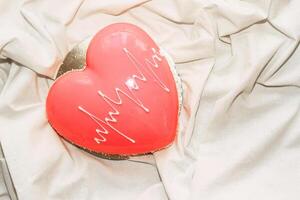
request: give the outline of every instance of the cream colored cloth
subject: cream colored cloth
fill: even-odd
[[[88,1],[78,0],[63,0],[32,1],[0,0],[0,137],[6,159],[20,200],[74,200],[125,199],[157,200],[300,200],[300,49],[298,48],[300,35],[300,0],[294,0],[192,0],[166,0],[162,1],[116,0]],[[162,47],[168,51],[175,61],[178,72],[182,78],[184,91],[184,103],[180,119],[180,132],[173,146],[152,156],[135,157],[127,161],[111,161],[97,158],[76,148],[59,138],[48,124],[45,113],[45,99],[53,78],[65,55],[72,47],[85,38],[91,36],[103,27],[114,22],[129,22],[140,26]]]

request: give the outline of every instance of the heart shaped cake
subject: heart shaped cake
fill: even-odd
[[[86,66],[81,70],[71,71],[60,76],[51,87],[47,98],[46,109],[49,122],[59,135],[73,144],[98,155],[107,157],[114,156],[125,156],[145,154],[159,150],[171,144],[175,137],[177,132],[178,117],[180,104],[178,78],[165,54],[155,43],[146,32],[134,25],[125,23],[116,23],[108,26],[99,31],[91,41],[86,53]]]

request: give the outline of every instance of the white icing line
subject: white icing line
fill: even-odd
[[[153,70],[152,67],[158,68],[159,66],[158,62],[161,62],[163,55],[159,52],[152,48],[153,55],[151,56],[151,60],[145,58],[145,63],[143,66],[136,58],[127,48],[123,48],[124,52],[133,65],[137,71],[138,75],[134,74],[128,79],[124,83],[129,92],[129,93],[117,87],[115,88],[115,92],[117,96],[117,101],[110,98],[101,91],[98,91],[99,96],[111,107],[112,111],[108,112],[109,117],[105,117],[105,120],[100,119],[85,109],[81,106],[77,106],[79,110],[90,117],[99,127],[95,130],[100,138],[96,137],[94,139],[96,143],[100,144],[107,141],[107,138],[104,136],[109,134],[109,131],[102,125],[106,125],[112,129],[117,133],[129,141],[135,144],[135,140],[131,138],[119,130],[114,127],[111,123],[117,123],[118,121],[114,116],[120,115],[119,110],[114,105],[122,105],[123,103],[122,99],[120,94],[122,94],[132,101],[136,105],[143,109],[146,113],[150,112],[150,109],[146,107],[140,99],[135,95],[134,91],[138,91],[140,88],[137,81],[147,82],[148,80],[143,71],[146,71],[148,75],[152,78],[154,82],[166,92],[170,92],[170,90],[163,82]]]

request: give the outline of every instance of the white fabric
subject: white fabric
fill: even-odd
[[[32,1],[2,0],[0,4],[0,137],[6,158],[20,200],[75,199],[119,199],[224,200],[269,200],[299,200],[300,196],[300,49],[298,48],[300,35],[300,0],[294,0],[223,0],[166,0],[162,1],[124,0],[95,1],[91,0],[63,0]],[[45,98],[52,81],[46,77],[53,77],[67,52],[77,43],[85,38],[94,34],[103,27],[113,22],[130,22],[143,28],[158,44],[169,52],[176,63],[178,72],[182,78],[184,91],[184,104],[180,119],[180,132],[176,141],[169,149],[158,152],[153,156],[135,157],[127,161],[112,161],[96,158],[61,140],[48,124],[45,113]]]

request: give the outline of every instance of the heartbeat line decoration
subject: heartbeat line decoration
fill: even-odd
[[[181,91],[180,81],[168,57],[143,30],[132,24],[118,23],[107,26],[97,33],[90,43],[86,55],[86,65],[83,69],[69,72],[64,74],[57,79],[51,87],[47,98],[46,107],[49,122],[59,135],[76,146],[95,154],[106,158],[123,157],[145,154],[159,150],[171,144],[174,140],[177,132],[178,118],[181,102]]]

